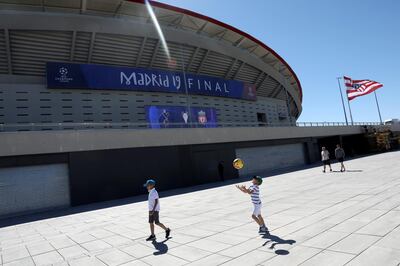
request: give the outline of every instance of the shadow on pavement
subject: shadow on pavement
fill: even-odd
[[[280,249],[275,250],[276,249],[274,248],[278,245],[287,244],[292,245],[297,242],[294,240],[285,240],[279,237],[268,232],[267,232],[261,237],[268,240],[262,245],[265,246],[271,244],[268,248],[276,251],[275,252],[275,254],[280,255],[288,255],[290,252],[288,250]]]
[[[165,243],[167,242],[169,238],[167,239],[163,240],[165,241],[158,242],[155,240],[152,241],[152,243],[154,247],[157,251],[156,251],[152,254],[155,255],[155,256],[164,254],[168,252],[168,247]]]

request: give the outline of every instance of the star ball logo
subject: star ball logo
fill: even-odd
[[[65,67],[60,67],[58,73],[59,71],[60,76],[59,76],[54,79],[62,83],[68,83],[74,79],[70,77],[68,77],[68,69]]]

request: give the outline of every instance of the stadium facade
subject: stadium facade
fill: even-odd
[[[268,46],[250,35],[222,22],[194,12],[156,2],[150,2],[165,37],[165,43],[157,30],[144,0],[84,0],[46,1],[32,0],[16,1],[0,1],[0,171],[0,183],[11,185],[2,187],[0,216],[64,206],[76,205],[142,194],[141,183],[150,175],[158,179],[160,189],[166,189],[234,178],[285,167],[296,166],[318,160],[319,139],[329,137],[335,144],[338,135],[362,134],[358,127],[343,129],[329,127],[315,131],[293,127],[302,110],[302,88],[298,78],[287,62]],[[230,166],[235,157],[240,157],[246,161],[246,168],[239,173]],[[350,138],[346,141],[354,146],[357,142]],[[274,128],[267,125],[293,126]]]

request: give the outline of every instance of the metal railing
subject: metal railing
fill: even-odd
[[[192,123],[188,124],[182,123],[172,123],[167,125],[163,124],[138,123],[126,122],[84,122],[80,123],[64,122],[59,123],[31,123],[9,124],[0,124],[0,132],[31,131],[62,130],[80,130],[103,129],[153,129],[176,128],[211,128],[242,127],[316,127],[339,126],[377,126],[382,125],[378,122],[356,122],[351,125],[347,125],[343,122],[306,122],[288,123],[282,122],[282,123],[242,122],[219,123],[215,124],[208,124]]]

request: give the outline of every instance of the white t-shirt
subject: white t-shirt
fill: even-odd
[[[326,151],[321,151],[321,153],[322,161],[329,160],[329,156],[330,154],[328,150],[324,150]]]
[[[158,200],[158,203],[155,209],[154,208],[156,198],[157,199],[159,199],[159,197],[158,193],[154,187],[152,190],[150,190],[148,197],[148,203],[149,211],[153,211],[153,208],[155,212],[156,211],[160,211],[160,201]]]

